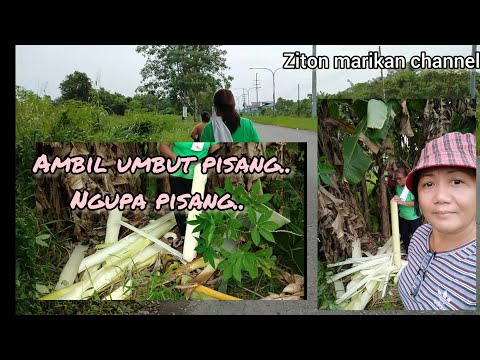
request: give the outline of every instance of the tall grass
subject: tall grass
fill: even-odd
[[[318,261],[317,280],[317,290],[318,306],[319,310],[340,310],[342,306],[335,304],[336,296],[333,283],[327,284],[327,278],[332,275],[333,272],[327,268],[325,263]]]
[[[296,128],[301,129],[312,131],[317,131],[317,118],[288,117],[284,116],[269,117],[265,116],[256,116],[246,114],[242,115],[256,123],[292,128]]]
[[[33,93],[26,91],[21,91],[17,93],[16,112],[16,143],[22,142],[25,136],[34,137],[34,141],[95,141],[99,142],[110,141],[191,141],[189,136],[195,124],[190,117],[183,121],[180,116],[143,112],[128,112],[126,116],[109,115],[105,110],[83,102],[72,101],[56,106],[47,98],[40,98]]]
[[[36,157],[36,143],[44,141],[103,141],[107,142],[120,141],[189,141],[189,135],[194,124],[191,118],[183,122],[179,116],[132,112],[124,116],[109,115],[106,111],[91,104],[75,101],[70,101],[56,106],[48,97],[41,98],[32,92],[18,87],[16,91],[16,168],[15,201],[16,207],[15,232],[16,259],[15,263],[16,309],[17,314],[31,314],[48,313],[48,306],[36,300],[44,289],[51,290],[59,276],[60,268],[51,264],[59,264],[67,258],[68,250],[65,246],[65,239],[61,241],[50,231],[48,226],[39,227],[36,217],[35,180],[30,172]],[[106,306],[114,313],[115,305],[91,306],[91,313],[104,311]],[[75,312],[78,306],[63,305],[62,311],[66,313]],[[124,313],[125,309],[118,308],[118,312]],[[89,313],[88,305],[83,312]]]

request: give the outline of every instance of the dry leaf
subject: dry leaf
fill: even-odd
[[[85,175],[83,174],[72,174],[68,173],[65,180],[67,184],[70,189],[75,190],[79,190],[84,189],[85,185]]]
[[[301,285],[294,283],[292,283],[288,285],[281,291],[284,293],[288,293],[292,294],[301,291]]]

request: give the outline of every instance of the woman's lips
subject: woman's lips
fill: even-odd
[[[455,214],[455,212],[451,211],[434,211],[433,214],[437,216],[443,217],[447,217],[447,216]]]

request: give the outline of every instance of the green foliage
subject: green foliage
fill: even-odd
[[[166,276],[157,272],[153,273],[148,271],[144,271],[129,278],[132,282],[131,291],[136,294],[134,298],[139,301],[170,300],[184,300],[186,299],[184,294],[175,290],[176,283],[169,286],[162,285],[169,280]]]
[[[35,223],[36,223],[35,208],[35,193],[35,184],[28,173],[29,181],[16,184],[16,211],[15,236],[16,258],[15,267],[16,305],[16,313],[21,314],[30,314],[38,312],[39,308],[36,300],[38,293],[36,289],[36,279],[44,278],[48,269],[44,266],[37,266],[39,252],[44,244],[36,242]],[[28,171],[23,171],[20,175],[25,176]]]
[[[112,94],[103,88],[101,88],[97,91],[92,91],[91,98],[98,103],[96,104],[104,108],[109,114],[124,115],[126,111],[129,107],[129,102],[125,96],[121,94],[117,93]]]
[[[304,230],[305,222],[305,159],[306,144],[298,143],[288,143],[285,147],[283,156],[290,165],[292,171],[291,175],[283,178],[269,181],[264,183],[264,193],[274,194],[270,201],[271,205],[276,209],[284,216],[290,220],[289,224],[284,225],[280,231],[275,233],[275,239],[276,243],[272,245],[274,250],[274,254],[278,257],[280,263],[285,265],[299,274],[304,274],[305,248]],[[274,148],[267,147],[266,157],[278,156]]]
[[[342,146],[342,151],[344,162],[344,169],[343,176],[349,183],[354,185],[360,182],[364,176],[365,173],[369,168],[372,162],[371,158],[365,153],[358,143],[358,136],[345,136]]]
[[[138,94],[133,97],[129,103],[129,109],[134,110],[140,112],[158,112],[166,114],[170,112],[163,112],[170,106],[169,102],[165,100],[161,100],[156,96],[152,94]],[[175,111],[180,114],[181,109],[173,109],[172,115]]]
[[[92,86],[91,81],[87,75],[82,72],[76,71],[73,73],[68,75],[65,79],[60,85],[61,96],[63,100],[78,100],[87,102],[89,100],[92,90]]]
[[[225,53],[218,45],[142,45],[137,47],[136,51],[146,57],[146,63],[141,71],[143,85],[139,87],[140,92],[158,95],[169,98],[174,101],[179,100],[186,105],[191,104],[198,95],[207,88],[216,89],[222,87],[229,87],[232,77],[226,77],[222,72],[227,69]]]
[[[189,141],[189,135],[192,129],[192,121],[180,121],[181,117],[177,115],[161,115],[155,112],[131,111],[126,111],[125,116],[109,115],[106,110],[93,104],[72,100],[64,102],[55,106],[48,97],[41,98],[32,92],[17,87],[16,112],[16,141],[27,141],[33,150],[35,141],[137,141]]]
[[[378,145],[381,146],[386,138],[394,120],[391,115],[392,105],[386,105],[382,102],[381,102],[385,107],[386,111],[385,115],[382,115],[382,121],[377,123],[380,125],[380,128],[371,128],[369,125],[365,134],[368,138]],[[368,121],[369,117],[367,117],[367,125]]]
[[[238,282],[242,282],[242,273],[246,272],[250,278],[255,279],[259,274],[258,269],[262,270],[267,276],[271,277],[271,269],[275,269],[275,257],[269,243],[276,243],[275,239],[271,232],[275,231],[280,226],[269,219],[274,211],[262,205],[269,201],[274,196],[270,194],[259,195],[260,186],[258,181],[253,184],[250,194],[245,191],[243,184],[233,188],[231,180],[227,179],[225,183],[225,189],[216,188],[216,192],[222,195],[227,192],[231,194],[234,202],[245,206],[245,211],[241,212],[227,211],[210,211],[199,214],[196,219],[187,223],[195,226],[193,232],[201,232],[196,250],[215,268],[215,258],[220,258],[218,252],[225,258],[218,265],[219,269],[223,271],[223,276],[226,281],[233,276]],[[225,239],[232,239],[235,243],[233,249],[228,246],[224,247]]]
[[[286,180],[278,180],[272,181],[268,184],[269,190],[274,196],[271,201],[272,205],[276,208],[282,208],[284,216],[290,219],[290,223],[286,224],[282,229],[286,232],[276,232],[275,237],[276,243],[273,245],[274,253],[279,258],[281,263],[290,268],[299,274],[304,275],[305,249],[304,227],[305,222],[304,179],[303,175]]]
[[[260,276],[254,279],[247,277],[242,277],[242,283],[235,281],[221,281],[217,291],[219,291],[230,294],[234,294],[234,296],[244,300],[257,300],[260,298],[270,295],[270,293],[280,294],[285,286],[281,281],[272,281],[272,279],[276,280],[281,277],[280,274],[272,274],[272,278],[267,277],[262,273]]]
[[[15,184],[16,200],[15,235],[16,257],[15,269],[16,310],[17,314],[37,314],[52,312],[45,303],[37,301],[40,291],[51,290],[59,277],[61,269],[51,264],[61,264],[67,256],[65,248],[48,228],[37,229],[35,207],[35,179],[30,172],[36,157],[36,143],[40,141],[148,141],[166,141],[179,140],[188,141],[192,122],[182,122],[179,116],[163,116],[157,113],[131,112],[124,116],[110,115],[104,109],[93,102],[88,103],[72,100],[55,103],[48,97],[40,97],[34,93],[16,86],[16,124],[15,157],[16,169]],[[94,313],[98,311],[115,312],[115,306],[92,307],[91,312],[85,304],[82,313]],[[59,312],[76,313],[80,307],[64,305],[60,306],[47,302],[57,307]],[[118,305],[118,312],[124,311],[124,306]],[[157,292],[162,291],[158,287]],[[165,291],[163,296],[167,296]]]
[[[367,127],[370,128],[379,129],[383,128],[383,126],[387,118],[388,114],[388,109],[387,105],[383,102],[375,99],[371,99],[368,103],[367,110]]]
[[[342,308],[340,306],[335,304],[336,297],[334,287],[332,283],[330,284],[327,283],[327,278],[332,275],[333,275],[333,271],[327,269],[325,264],[318,260],[317,283],[317,290],[318,308],[321,310],[339,310]]]
[[[280,97],[275,101],[275,108],[276,116],[282,116],[292,118],[298,118],[298,116],[301,118],[311,118],[312,110],[312,102],[311,97],[309,97],[299,100],[301,101],[295,100],[284,99]],[[273,111],[269,109],[263,109],[267,111],[263,115],[267,116],[268,112],[272,116]]]
[[[332,165],[328,164],[326,161],[326,156],[319,156],[318,159],[318,183],[321,184],[330,185],[332,184],[330,179],[329,179],[328,175],[334,173],[334,169]]]
[[[439,98],[462,99],[469,98],[470,71],[466,70],[426,70],[414,71],[406,69],[389,71],[388,75],[384,78],[385,94],[387,99],[418,98]],[[367,82],[354,84],[349,88],[334,95],[331,97],[349,99],[381,99],[383,96],[383,85],[381,77],[377,77]],[[480,89],[480,84],[477,80],[476,87],[478,92]]]
[[[258,250],[255,252],[250,252],[248,251],[252,243],[247,243],[242,246],[240,250],[232,253],[225,251],[223,253],[226,259],[219,263],[218,268],[223,271],[223,280],[228,281],[232,276],[236,281],[240,283],[242,282],[242,272],[247,272],[250,278],[255,280],[259,275],[259,267],[267,276],[271,277],[270,269],[276,268],[275,262],[276,258],[272,254],[272,249],[270,248]]]

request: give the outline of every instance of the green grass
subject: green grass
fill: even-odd
[[[341,309],[340,305],[335,305],[336,296],[333,283],[327,284],[327,277],[332,275],[332,271],[327,268],[325,263],[318,261],[317,282],[317,292],[318,306],[319,310],[339,310]]]
[[[157,272],[151,272],[147,271],[137,272],[136,276],[131,278],[133,281],[132,290],[134,294],[133,298],[139,301],[145,300],[149,301],[156,300],[186,300],[185,295],[180,291],[175,290],[176,283],[170,283],[164,286],[163,284],[167,279],[167,277]]]
[[[259,116],[243,115],[246,117],[256,123],[286,127],[291,128],[295,128],[312,131],[317,131],[317,119],[315,118],[288,117],[282,116],[271,117]]]
[[[216,290],[241,299],[244,300],[258,300],[269,295],[271,293],[280,294],[286,285],[284,285],[277,277],[281,276],[278,274],[273,274],[272,278],[271,278],[263,274],[255,279],[246,278],[242,281],[242,285],[233,279],[229,279],[227,283],[220,283]]]
[[[393,283],[391,280],[388,285],[385,297],[374,300],[369,303],[365,309],[366,310],[386,310],[384,311],[393,310],[404,310],[404,307],[401,301],[400,296],[398,290],[398,285]]]
[[[37,314],[46,315],[126,315],[135,314],[138,309],[141,308],[141,302],[133,301],[114,301],[92,300],[83,300],[79,301],[37,301],[41,310],[37,312]]]
[[[112,138],[121,141],[192,141],[190,134],[193,128],[199,122],[193,122],[193,118],[189,117],[185,120],[181,120],[181,116],[175,115],[163,115],[151,113],[132,113],[125,116],[110,115],[105,118],[101,125],[102,130],[96,134],[95,141],[111,141]]]

